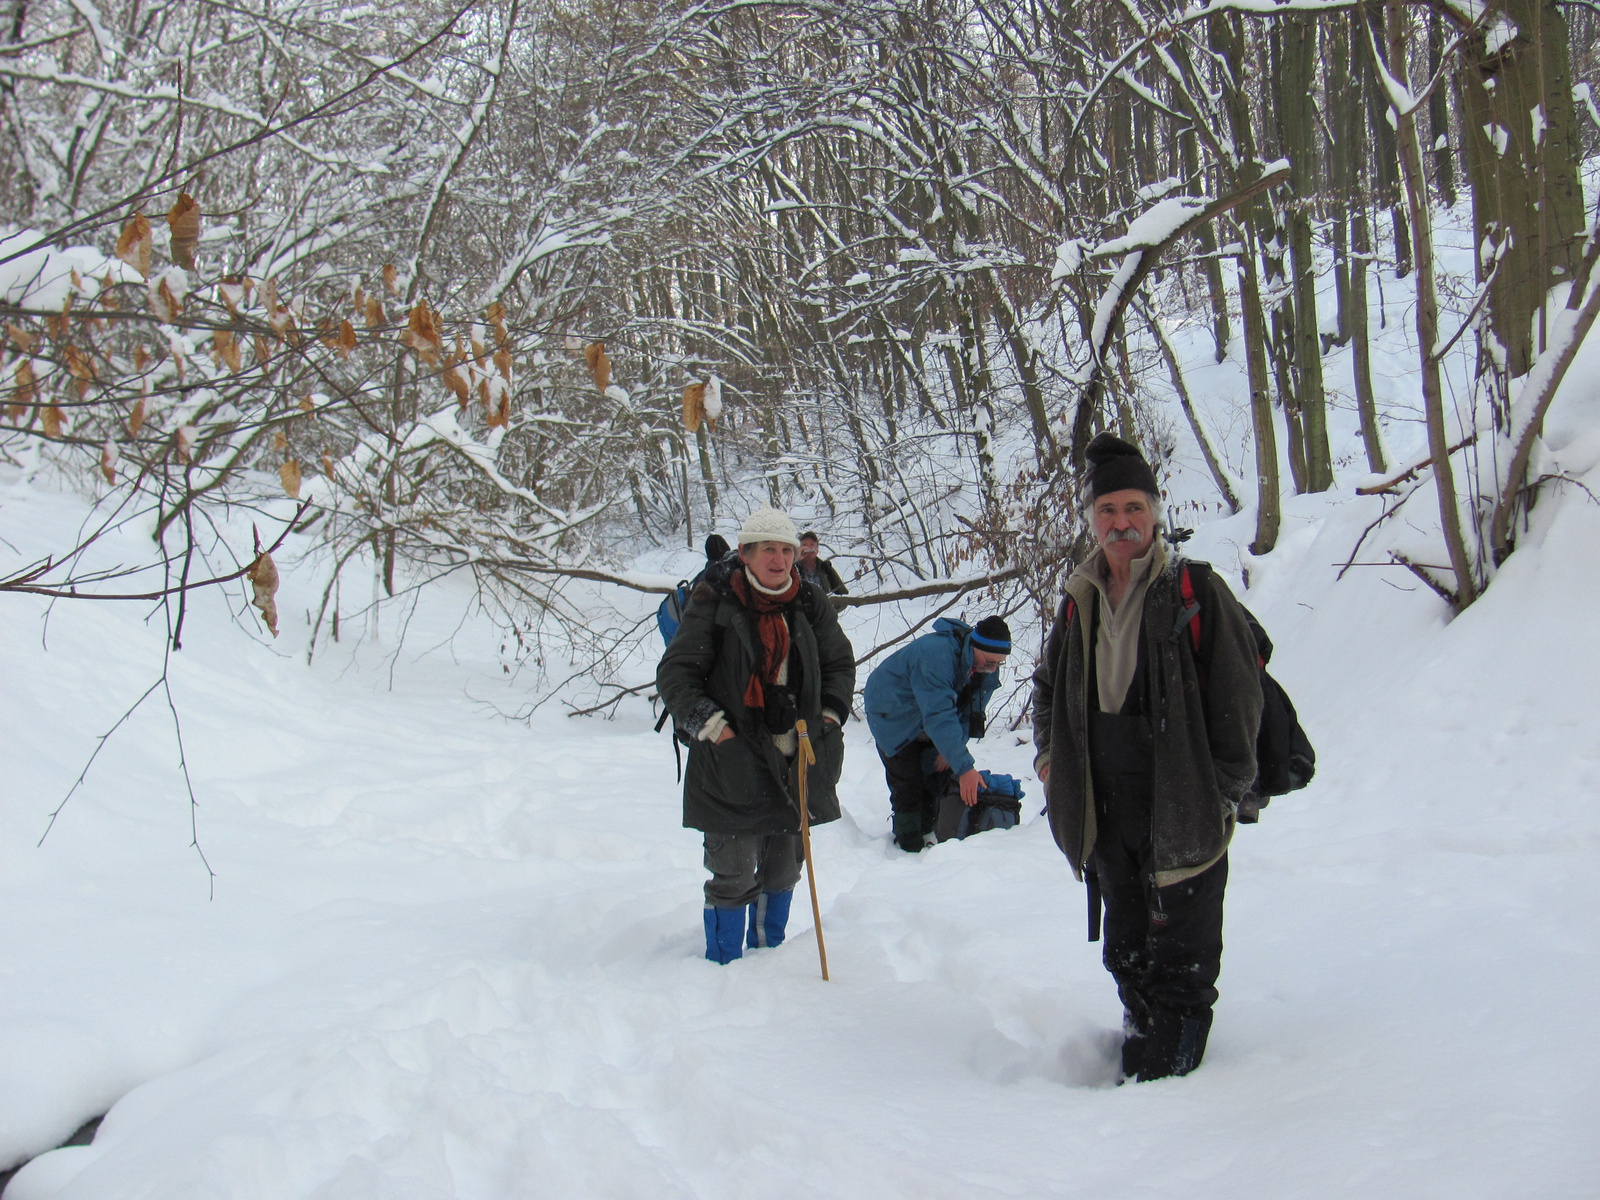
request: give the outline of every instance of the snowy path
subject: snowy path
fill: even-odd
[[[1082,1197],[1595,1196],[1598,922],[1585,890],[1600,844],[1594,639],[1575,644],[1600,575],[1575,549],[1600,539],[1598,510],[1573,505],[1478,610],[1446,629],[1426,597],[1395,603],[1377,583],[1327,589],[1327,545],[1349,532],[1310,509],[1251,597],[1284,648],[1279,666],[1319,744],[1319,781],[1236,838],[1219,1014],[1205,1066],[1188,1080],[1106,1087],[1119,1006],[1084,932],[1083,898],[1040,821],[911,857],[888,849],[883,783],[863,728],[851,726],[843,821],[818,831],[816,849],[833,982],[822,983],[801,904],[787,945],[722,969],[701,961],[699,839],[680,828],[670,746],[638,708],[612,723],[540,715],[530,727],[496,719],[471,695],[515,703],[490,655],[401,661],[392,693],[382,663],[314,668],[200,614],[174,678],[201,800],[201,839],[218,876],[215,901],[193,850],[166,717],[152,707],[116,739],[41,849],[33,844],[100,731],[149,683],[159,637],[130,611],[58,607],[44,652],[32,616],[0,630],[7,785],[0,817],[0,1063],[0,1157],[37,1153],[114,1103],[92,1146],[46,1154],[20,1173],[7,1200],[141,1197],[497,1198]],[[1001,734],[983,744],[982,764],[1027,777],[1030,749]],[[1537,602],[1546,622],[1517,622],[1520,606]]]

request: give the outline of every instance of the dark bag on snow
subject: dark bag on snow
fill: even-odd
[[[934,832],[939,841],[958,840],[993,829],[1014,828],[1020,821],[1021,801],[1025,794],[1018,779],[1009,775],[980,771],[983,782],[976,803],[969,808],[961,801],[959,787],[953,779],[941,800]]]
[[[1263,704],[1256,749],[1258,776],[1249,794],[1240,803],[1238,819],[1241,823],[1255,823],[1260,808],[1265,807],[1271,798],[1304,788],[1315,774],[1315,751],[1298,719],[1294,705],[1283,687],[1265,670],[1274,649],[1268,634],[1247,608],[1244,612],[1255,640],[1260,667]],[[1209,564],[1184,561],[1179,579],[1184,609],[1179,625],[1187,624],[1192,648],[1198,654],[1201,642],[1201,613],[1191,575],[1211,572]]]

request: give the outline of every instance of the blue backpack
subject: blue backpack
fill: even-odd
[[[681,579],[672,592],[665,597],[657,609],[657,619],[658,627],[665,644],[670,644],[681,623],[683,613],[688,604],[691,587],[690,581]]]
[[[952,788],[942,800],[936,831],[940,841],[965,838],[973,834],[995,829],[1008,829],[1019,825],[1022,799],[1025,793],[1018,779],[1008,775],[986,771],[979,771],[983,782],[976,804],[969,808],[960,802],[959,792]]]

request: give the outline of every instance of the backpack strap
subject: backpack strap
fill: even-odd
[[[1189,559],[1180,560],[1180,594],[1183,605],[1173,631],[1177,636],[1187,624],[1192,651],[1198,655],[1200,650],[1202,634],[1200,617],[1201,607],[1198,601],[1194,584]]]

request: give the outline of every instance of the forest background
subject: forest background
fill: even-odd
[[[1216,490],[1171,523],[1220,511],[1254,513],[1250,558],[1276,545],[1282,495],[1330,489],[1336,467],[1352,468],[1421,539],[1368,545],[1464,609],[1494,577],[1542,485],[1539,423],[1600,301],[1579,166],[1600,141],[1592,90],[1598,20],[1587,3],[1224,2],[1198,8],[1115,2],[730,3],[185,4],[12,0],[0,25],[0,276],[5,324],[0,457],[28,473],[60,472],[98,501],[77,541],[0,581],[0,590],[157,601],[178,647],[190,591],[243,577],[275,633],[276,547],[292,525],[317,547],[293,568],[319,574],[311,644],[378,629],[389,599],[462,572],[548,689],[548,648],[578,666],[600,708],[639,688],[614,681],[620,654],[643,635],[636,605],[607,610],[578,579],[662,591],[672,582],[627,571],[648,547],[691,546],[762,499],[817,514],[861,602],[993,586],[1005,609],[1047,618],[1061,577],[1086,546],[1073,497],[1084,444],[1103,427],[1137,440],[1164,473],[1187,424]],[[1410,290],[1427,452],[1397,462],[1386,448],[1369,352],[1370,289]],[[1232,470],[1188,395],[1197,353],[1245,368],[1237,406],[1255,462]],[[148,561],[89,567],[91,546],[129,521],[154,533]],[[1474,241],[1453,272],[1435,256],[1433,214],[1456,212]],[[1334,456],[1329,411],[1355,416],[1364,464]],[[1350,348],[1350,390],[1325,382],[1323,358]],[[240,515],[258,520],[254,544],[238,543]]]

